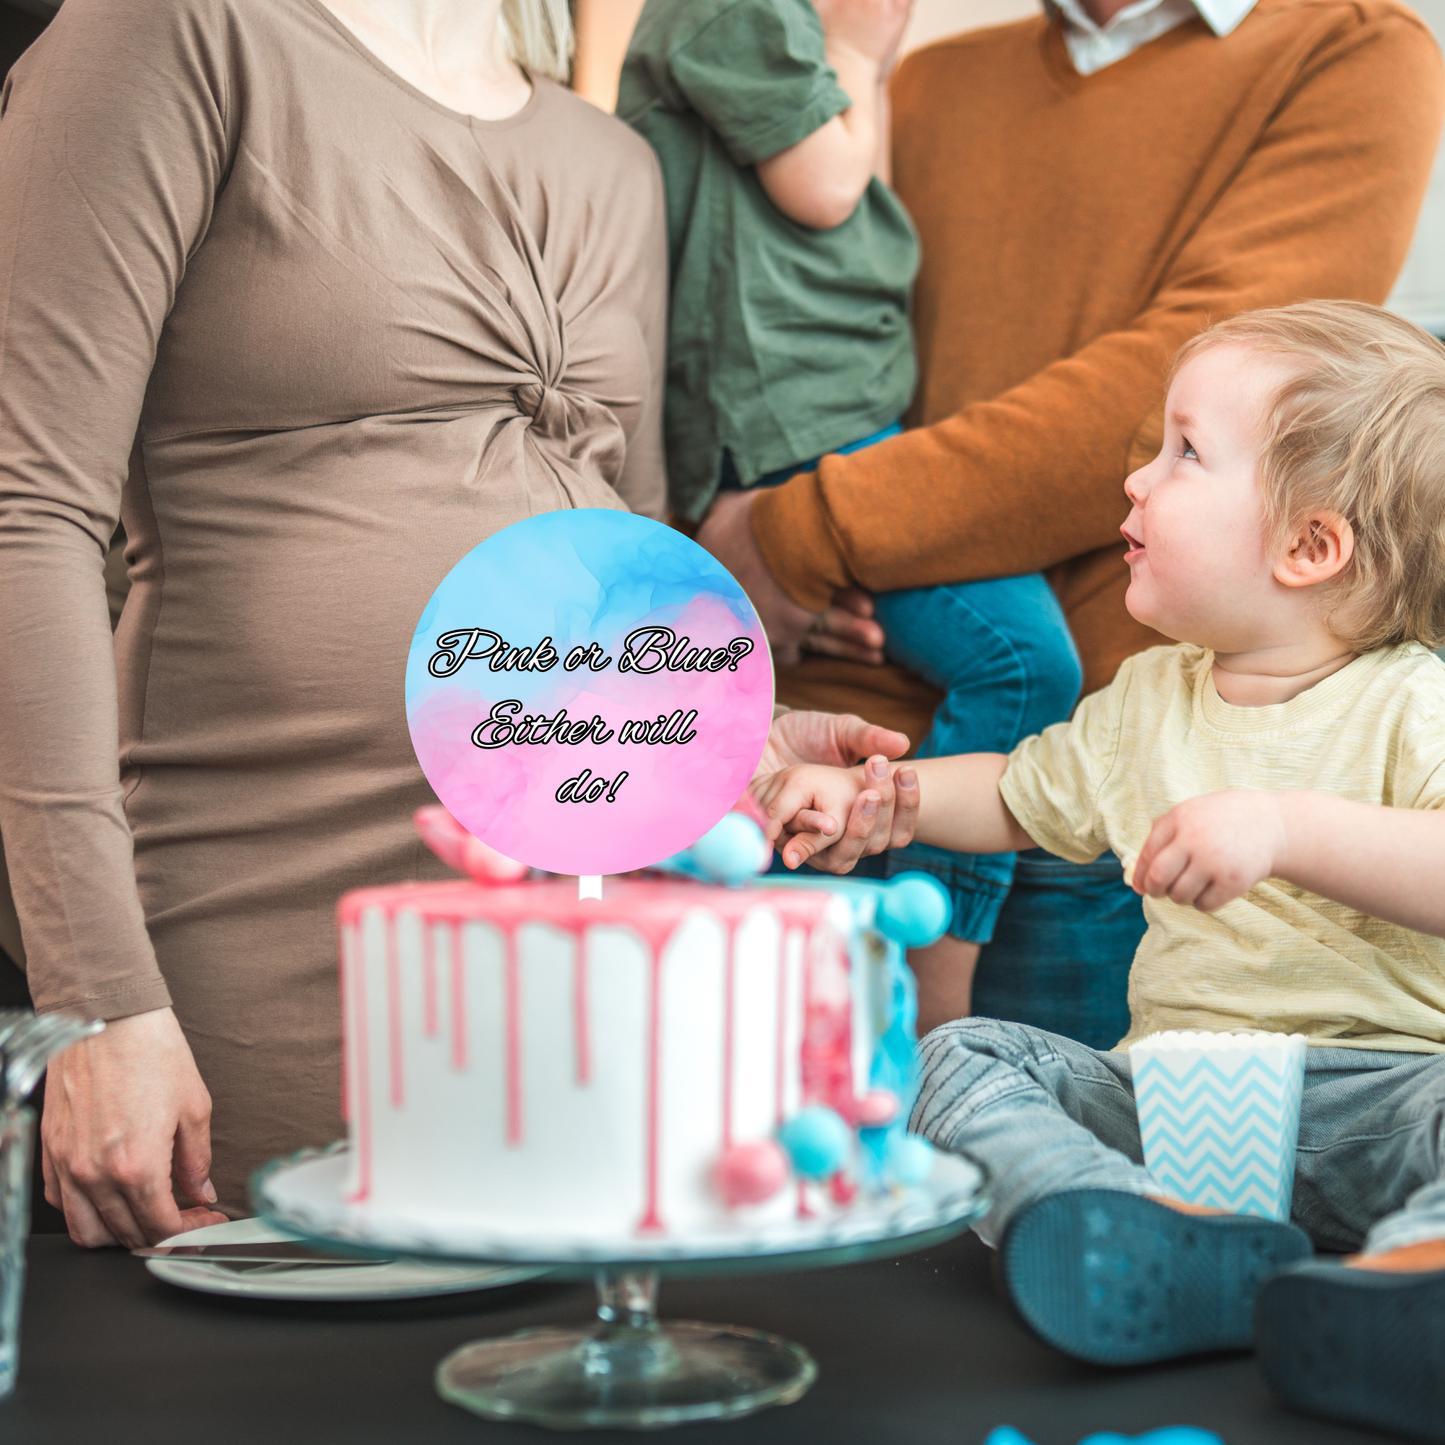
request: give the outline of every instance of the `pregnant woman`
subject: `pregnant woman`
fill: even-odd
[[[433,588],[460,557],[503,525],[557,507],[626,507],[659,516],[664,489],[659,432],[666,265],[659,181],[647,143],[566,91],[566,0],[69,0],[7,82],[0,132],[0,817],[37,1006],[105,1017],[110,1027],[53,1067],[43,1128],[47,1189],[79,1243],[134,1245],[246,1210],[246,1176],[268,1157],[339,1137],[339,1045],[332,910],[340,892],[361,884],[446,873],[412,835],[410,813],[431,799],[408,739],[400,679],[412,630]],[[131,591],[112,649],[101,563],[118,519],[126,527]]]

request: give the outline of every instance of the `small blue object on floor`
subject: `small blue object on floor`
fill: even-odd
[[[1357,1269],[1333,1261],[1309,1260],[1285,1269],[1266,1283],[1255,1306],[1259,1367],[1269,1387],[1288,1406],[1302,1413],[1356,1424],[1424,1442],[1445,1442],[1445,1271],[1402,1273]]]
[[[1212,1432],[1188,1426],[1169,1426],[1150,1431],[1138,1436],[1126,1436],[1114,1432],[1096,1433],[1085,1438],[1079,1445],[1225,1445],[1220,1437]],[[1010,1426],[1000,1426],[987,1437],[983,1445],[1034,1445],[1024,1436]]]
[[[1027,1206],[1011,1221],[1000,1247],[1002,1271],[1010,1296],[1023,1319],[1042,1340],[1078,1360],[1113,1366],[1135,1365],[1213,1351],[1246,1349],[1252,1344],[1254,1299],[1264,1281],[1283,1267],[1312,1253],[1310,1239],[1296,1226],[1247,1216],[1186,1214],[1142,1196],[1103,1188],[1056,1193]]]

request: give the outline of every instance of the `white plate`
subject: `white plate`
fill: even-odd
[[[304,1236],[434,1257],[561,1265],[595,1263],[745,1259],[883,1243],[978,1219],[988,1207],[981,1169],[959,1156],[939,1153],[930,1178],[906,1191],[861,1199],[845,1211],[759,1226],[740,1219],[720,1227],[671,1238],[641,1240],[633,1233],[612,1236],[506,1231],[481,1212],[438,1209],[397,1210],[347,1202],[343,1195],[349,1160],[344,1145],[321,1152],[311,1151],[267,1166],[252,1181],[253,1202],[269,1222]]]
[[[155,1276],[170,1284],[202,1292],[237,1297],[321,1301],[355,1301],[415,1298],[493,1288],[532,1278],[544,1272],[534,1267],[500,1267],[403,1260],[381,1265],[308,1267],[277,1265],[241,1270],[217,1261],[187,1258],[147,1258],[146,1266]],[[164,1245],[272,1244],[296,1237],[252,1218],[202,1228],[162,1241]]]

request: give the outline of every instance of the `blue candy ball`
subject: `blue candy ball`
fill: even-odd
[[[914,1135],[898,1134],[889,1140],[886,1157],[886,1168],[889,1175],[896,1183],[906,1186],[916,1185],[925,1181],[932,1172],[936,1158],[934,1148],[924,1140]]]
[[[730,812],[694,844],[690,850],[694,863],[709,880],[725,884],[739,884],[756,876],[768,867],[771,852],[761,830],[753,820],[742,813]]]
[[[847,1160],[852,1146],[853,1134],[847,1123],[833,1110],[823,1105],[813,1105],[805,1108],[778,1128],[776,1138],[791,1159],[795,1172],[803,1178],[824,1179],[837,1172]]]
[[[952,917],[952,902],[946,889],[931,875],[920,872],[908,872],[897,876],[887,885],[876,911],[876,925],[885,935],[907,948],[923,947],[934,942],[943,935]]]

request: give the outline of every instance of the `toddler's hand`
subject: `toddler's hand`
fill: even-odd
[[[1211,913],[1239,897],[1261,881],[1276,874],[1287,844],[1285,824],[1276,796],[1264,791],[1230,790],[1186,800],[1156,821],[1134,866],[1131,886],[1142,896],[1161,897]]]
[[[882,75],[891,67],[912,9],[912,0],[813,0],[830,44],[842,46],[877,65]]]
[[[793,869],[840,839],[856,800],[877,801],[880,794],[867,788],[864,768],[843,769],[814,765],[796,765],[755,780],[751,790],[768,820],[765,834],[771,842],[786,834],[792,835],[782,851],[785,864]]]

